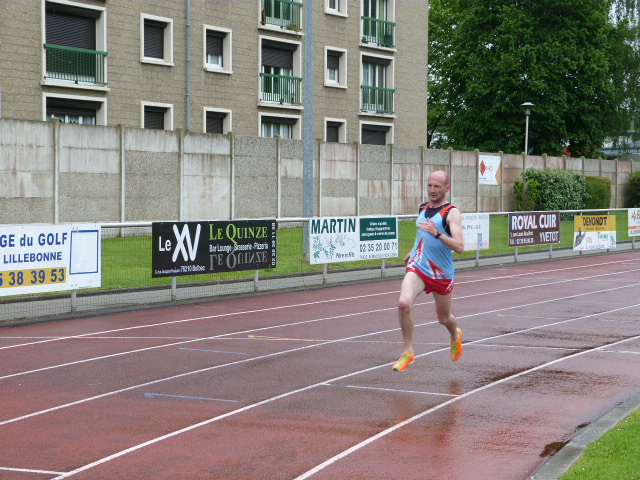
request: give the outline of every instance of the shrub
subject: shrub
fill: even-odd
[[[612,183],[610,179],[604,177],[592,176],[586,176],[585,179],[587,195],[585,201],[585,208],[590,209],[607,209],[610,207],[611,195],[611,185]]]
[[[539,170],[529,168],[522,173],[523,185],[518,187],[514,186],[514,191],[518,200],[518,208],[524,211],[537,210],[541,211],[558,210],[578,210],[584,208],[587,195],[585,177],[575,172],[549,169]],[[520,198],[517,197],[520,190]]]
[[[630,184],[628,204],[628,207],[633,208],[640,208],[640,171],[631,174],[629,180]]]

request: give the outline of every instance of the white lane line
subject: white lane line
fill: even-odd
[[[70,339],[75,339],[111,333],[121,332],[170,325],[234,316],[278,310],[318,305],[328,303],[332,303],[344,301],[351,301],[364,298],[369,298],[399,293],[397,291],[385,292],[311,302],[258,309],[234,312],[162,322],[144,325],[140,325],[118,329],[52,338],[40,341],[0,347],[1,350]],[[527,276],[538,275],[542,273],[557,272],[565,272],[571,270],[586,268],[594,268],[603,266],[629,262],[629,259],[624,261],[618,261],[554,269],[537,272],[533,272],[495,277],[488,277],[481,280],[474,280],[457,282],[457,285],[480,282],[492,282],[490,281]],[[581,278],[581,280],[606,276],[624,274],[640,270],[639,268],[625,271],[618,271],[610,273]],[[556,282],[531,286],[520,287],[515,289],[533,288],[534,287],[575,281],[573,278]],[[485,295],[503,292],[486,292],[481,295]]]
[[[155,380],[86,398],[65,404],[6,420],[0,422],[0,426],[80,404],[147,386],[225,367],[282,355],[308,349],[340,342],[350,341],[355,339],[397,331],[398,327],[390,329],[319,343],[311,344],[296,348],[218,365],[179,374]],[[611,310],[565,320],[498,335],[464,343],[465,345],[473,344],[535,330],[600,315],[619,311],[640,306],[640,304],[636,304]],[[538,305],[555,301],[563,300],[564,298],[549,299],[524,305],[520,305],[457,317],[461,319],[474,317],[496,312]],[[447,347],[416,356],[419,357],[450,349]],[[435,321],[414,325],[418,327],[438,323]],[[606,292],[613,289],[608,289],[598,292],[593,292],[578,294],[583,295]],[[616,287],[615,289],[635,287],[640,285],[639,283],[622,287]],[[359,315],[357,314],[350,314],[339,317]],[[573,296],[565,298],[573,298]]]
[[[632,338],[622,340],[603,346],[580,352],[534,367],[467,392],[420,413],[393,426],[357,444],[311,469],[293,480],[304,480],[308,478],[353,453],[389,434],[411,423],[451,404],[495,386],[564,361],[570,359],[595,351],[621,344],[631,340],[640,339],[640,335]],[[64,475],[57,478],[66,478]]]
[[[78,364],[122,356],[137,353],[168,347],[221,338],[292,326],[296,326],[318,322],[361,315],[367,315],[387,311],[396,310],[396,306],[392,307],[328,317],[319,318],[253,329],[178,342],[137,349],[96,357],[43,367],[36,369],[0,376],[0,380]],[[618,290],[638,286],[640,282],[591,292],[587,292],[554,299],[485,312],[483,313],[493,313],[545,303]],[[506,289],[456,297],[459,300],[477,297],[485,297],[489,294],[500,294],[527,289],[575,281],[571,279],[548,283]],[[582,278],[586,280],[613,274],[601,274]],[[59,339],[70,339],[83,337],[90,334],[86,334],[75,337],[67,337]],[[416,303],[417,306],[433,303],[432,301]],[[614,274],[625,274],[631,271],[615,272]],[[35,342],[27,345],[31,345],[45,342]],[[393,330],[386,330],[380,333],[385,333]]]
[[[339,387],[344,388],[361,389],[379,391],[389,392],[396,393],[407,393],[425,395],[455,397],[459,395],[436,392],[417,391],[398,389],[387,388],[377,387],[373,387],[353,385],[343,384],[329,383],[325,383],[324,386]]]
[[[543,364],[483,386],[446,401],[438,405],[377,434],[326,461],[307,472],[294,480],[303,480],[341,459],[374,441],[430,413],[461,399],[482,391],[492,386],[497,385],[562,361],[567,360],[592,351],[607,348],[632,340],[640,338],[639,336],[619,341],[589,350],[580,352]],[[56,477],[51,480],[62,480],[159,442],[207,425],[272,402],[325,385],[327,381],[317,383],[284,393],[218,416],[144,442],[90,463]],[[392,365],[393,361],[382,365],[371,367],[330,379],[328,382],[336,382],[357,375]],[[429,355],[446,349],[442,349],[423,354],[418,357]],[[577,320],[564,320],[562,323]]]
[[[0,471],[6,471],[26,473],[31,473],[51,475],[61,475],[65,473],[63,472],[51,471],[42,470],[28,469],[17,468],[5,467],[0,467]]]

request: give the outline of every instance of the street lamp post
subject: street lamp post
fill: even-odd
[[[534,105],[534,104],[530,102],[526,102],[521,105],[524,108],[525,112],[525,116],[526,120],[525,125],[525,140],[524,149],[525,155],[528,155],[528,139],[529,121],[529,117],[531,113],[531,110]]]

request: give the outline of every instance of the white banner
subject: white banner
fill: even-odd
[[[640,236],[640,208],[633,208],[628,210],[628,236]]]
[[[501,172],[501,155],[493,155],[479,154],[478,168],[479,170],[478,181],[479,185],[498,185],[502,183]]]
[[[490,230],[489,217],[488,213],[466,213],[462,215],[462,226],[464,238],[464,251],[470,251],[489,249]]]
[[[319,264],[387,258],[393,258],[398,256],[398,232],[397,217],[351,217],[345,218],[323,217],[311,219],[309,240],[310,264]]]
[[[0,226],[0,296],[101,287],[101,237],[100,226],[96,224],[80,224],[76,225],[44,225]]]

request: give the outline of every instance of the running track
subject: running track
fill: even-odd
[[[599,417],[640,392],[640,258],[637,251],[459,272],[453,309],[464,331],[464,355],[456,364],[449,360],[447,330],[434,322],[432,297],[421,296],[416,311],[417,360],[403,374],[390,370],[402,349],[396,309],[400,279],[261,295],[71,320],[0,328],[0,480],[98,479],[317,480],[397,479],[526,480],[560,447]]]

